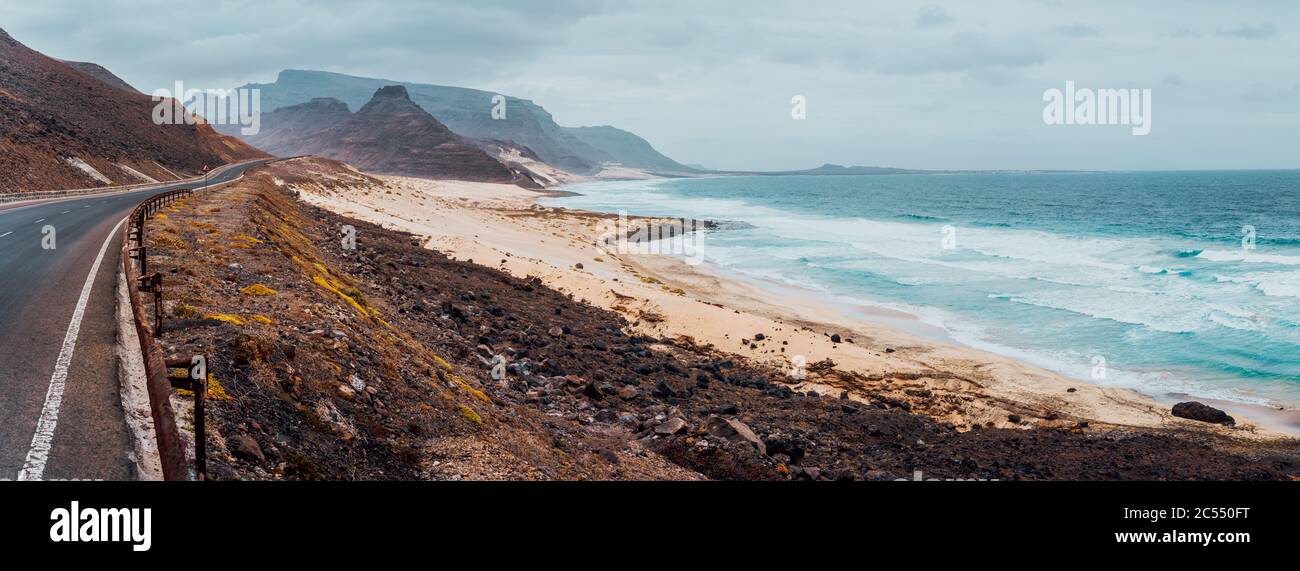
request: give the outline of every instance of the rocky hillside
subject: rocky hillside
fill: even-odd
[[[263,109],[270,110],[304,103],[319,97],[335,98],[355,109],[365,104],[377,88],[396,84],[406,87],[412,100],[455,132],[471,138],[510,141],[530,149],[547,164],[575,173],[589,174],[600,170],[602,163],[613,162],[629,167],[672,172],[690,172],[696,169],[682,165],[658,152],[645,140],[631,133],[610,127],[572,128],[559,126],[545,109],[531,101],[507,96],[505,119],[494,119],[491,115],[495,93],[465,88],[411,83],[357,77],[333,73],[314,71],[288,70],[281,72],[276,82],[267,84],[250,84],[243,87],[261,89]]]
[[[265,117],[263,132],[250,140],[279,156],[313,155],[339,160],[369,172],[421,177],[508,183],[517,181],[516,174],[499,161],[488,155],[473,142],[456,134],[413,102],[403,86],[386,86],[376,91],[371,99],[355,113],[351,113],[343,102],[327,98],[318,98],[306,103],[276,110]]]
[[[425,240],[317,209],[295,199],[295,193],[401,193],[397,188],[332,161],[310,158],[279,162],[253,171],[240,183],[178,202],[147,231],[150,260],[169,279],[162,342],[172,354],[208,354],[215,381],[209,395],[211,475],[217,479],[627,479],[892,480],[923,471],[927,478],[1004,479],[1290,479],[1300,473],[1300,462],[1290,443],[1252,445],[1202,433],[1101,430],[1082,423],[1062,428],[976,428],[964,432],[915,411],[922,407],[874,392],[870,403],[792,390],[786,373],[690,341],[638,335],[622,315],[581,302],[540,282],[423,248]],[[356,228],[356,249],[340,245],[339,227]],[[918,402],[943,398],[924,389],[914,395]]]
[[[649,142],[634,134],[611,126],[596,126],[592,127],[563,128],[566,133],[597,153],[588,158],[600,163],[610,163],[635,168],[645,169],[650,171],[672,173],[693,171],[695,167],[687,167],[663,155],[653,148]]]
[[[30,49],[0,30],[0,173],[0,193],[9,192],[91,187],[174,179],[179,175],[199,172],[202,167],[266,156],[240,140],[218,134],[208,125],[155,125],[151,116],[155,104],[150,96],[127,91]]]

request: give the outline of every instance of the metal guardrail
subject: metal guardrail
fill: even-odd
[[[33,191],[0,195],[0,203],[19,202],[18,201],[52,198],[78,197],[105,194],[112,194],[128,192],[144,189],[149,187],[188,182],[197,179],[179,179],[175,181],[161,181],[154,183],[143,183],[132,185],[121,185],[87,189],[69,190]]]
[[[145,367],[147,387],[164,480],[185,480],[189,478],[183,442],[170,399],[172,388],[192,390],[195,401],[194,418],[195,440],[195,477],[199,480],[206,480],[206,448],[205,405],[207,390],[206,357],[202,367],[190,368],[198,356],[166,359],[156,335],[162,328],[162,273],[150,273],[144,235],[146,220],[171,203],[191,195],[197,190],[221,186],[242,180],[242,175],[231,180],[202,186],[197,189],[182,189],[167,191],[150,197],[135,207],[129,215],[123,229],[120,263],[123,274],[128,281],[127,291],[134,323]],[[206,181],[232,168],[257,160],[221,166],[202,177],[179,182]],[[153,295],[153,319],[146,314],[141,294]],[[197,378],[191,377],[196,369],[199,373]]]
[[[170,403],[171,383],[168,378],[168,365],[155,335],[161,329],[162,301],[162,277],[160,273],[149,274],[144,236],[145,221],[162,208],[193,193],[189,188],[161,193],[143,201],[129,215],[122,234],[121,269],[128,282],[127,288],[135,327],[145,367],[147,388],[163,473],[164,480],[184,480],[189,478],[184,449],[175,415]],[[206,397],[206,378],[197,384],[203,389],[194,391],[196,403],[196,460],[201,457],[198,451],[204,448],[204,436],[199,430],[204,424],[198,417],[204,409],[198,403]],[[153,320],[147,317],[141,293],[153,294],[154,308]],[[204,466],[196,466],[196,473],[201,479],[206,471]]]
[[[123,229],[120,263],[123,274],[128,281],[127,291],[134,323],[145,367],[147,387],[164,480],[185,480],[189,478],[184,448],[175,414],[170,402],[171,388],[192,390],[195,401],[194,419],[195,437],[195,478],[201,480],[206,479],[206,455],[205,404],[207,391],[206,358],[199,378],[191,378],[193,357],[166,359],[156,336],[162,326],[162,275],[158,272],[150,273],[144,235],[146,220],[171,203],[194,194],[196,189],[177,189],[154,195],[137,205],[129,215]],[[221,166],[204,176],[177,182],[191,182],[206,181],[232,168],[254,161]],[[146,314],[141,294],[153,295],[153,319]],[[238,181],[241,177],[215,184],[206,184],[198,189],[214,188]],[[180,375],[171,375],[171,370],[184,370]]]

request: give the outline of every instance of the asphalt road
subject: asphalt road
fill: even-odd
[[[0,479],[51,479],[135,479],[129,456],[132,447],[122,408],[114,350],[116,331],[114,299],[121,244],[120,232],[112,232],[137,204],[148,197],[168,190],[203,187],[204,181],[174,184],[127,193],[25,204],[0,210]],[[207,185],[229,181],[264,161],[239,166],[213,176]],[[53,249],[46,249],[51,228],[54,236]]]

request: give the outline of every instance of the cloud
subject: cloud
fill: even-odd
[[[942,6],[930,4],[920,8],[916,17],[915,23],[917,27],[925,28],[945,26],[954,22],[954,18]]]
[[[675,159],[731,169],[803,168],[829,162],[936,168],[1149,168],[1151,161],[1175,167],[1293,165],[1297,129],[1294,53],[1300,53],[1300,35],[1288,36],[1285,22],[1300,21],[1300,2],[1270,2],[1266,10],[1216,3],[1161,0],[1124,4],[1121,10],[1053,0],[923,0],[905,3],[822,0],[793,5],[783,0],[233,0],[189,6],[167,0],[0,0],[1,24],[14,38],[54,57],[98,62],[141,89],[168,86],[179,78],[192,88],[225,87],[273,80],[281,69],[315,69],[372,77],[478,88],[536,101],[564,125],[610,124],[635,132]],[[1068,78],[1095,87],[1158,86],[1178,96],[1161,98],[1157,133],[1179,133],[1119,159],[1094,153],[1105,132],[1082,129],[1042,130],[1040,94]],[[790,121],[789,99],[794,93],[808,96],[811,114],[806,122]],[[1243,93],[1259,102],[1241,106]]]
[[[597,0],[555,0],[546,2],[394,0],[362,3],[340,0],[235,0],[189,12],[174,3],[158,0],[121,0],[117,2],[48,2],[19,14],[22,29],[30,33],[23,40],[52,56],[95,61],[107,66],[142,89],[202,74],[205,86],[226,87],[269,76],[286,67],[325,69],[365,75],[405,76],[415,80],[472,81],[494,76],[508,63],[535,59],[544,49],[564,43],[566,31],[580,21],[624,4]],[[158,18],[177,18],[185,24],[159,26],[143,13]],[[8,13],[10,0],[0,0]]]
[[[1028,38],[1019,38],[1013,41],[995,40],[985,32],[967,32],[954,33],[948,44],[931,43],[920,46],[909,46],[905,49],[892,52],[879,63],[879,70],[885,73],[906,75],[959,72],[981,72],[981,77],[1005,79],[1008,72],[1015,69],[1043,63],[1046,56],[1036,41]]]
[[[1061,26],[1055,29],[1058,34],[1069,37],[1081,38],[1090,37],[1096,37],[1101,35],[1101,30],[1098,28],[1081,24],[1073,24],[1075,25]]]
[[[1233,28],[1216,30],[1216,36],[1223,38],[1228,38],[1250,40],[1258,40],[1270,38],[1277,36],[1278,32],[1277,27],[1273,24],[1265,24],[1257,26],[1243,25]]]

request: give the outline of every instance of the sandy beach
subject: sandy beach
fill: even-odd
[[[580,300],[623,314],[635,329],[650,335],[684,339],[790,370],[790,385],[796,390],[848,395],[853,400],[866,400],[865,392],[887,395],[898,404],[964,431],[976,426],[1004,428],[1103,426],[1154,429],[1193,429],[1253,439],[1280,437],[1295,418],[1258,407],[1234,406],[1230,412],[1239,415],[1235,428],[1211,425],[1173,417],[1168,404],[1130,390],[1095,385],[1001,356],[917,333],[924,326],[909,315],[873,308],[838,308],[816,297],[731,277],[705,265],[688,265],[680,257],[623,252],[601,242],[613,229],[613,216],[541,206],[535,202],[545,194],[508,185],[381,176],[384,185],[362,190],[293,185],[304,200],[338,213],[429,238],[426,247],[521,277],[536,276],[547,285]]]

